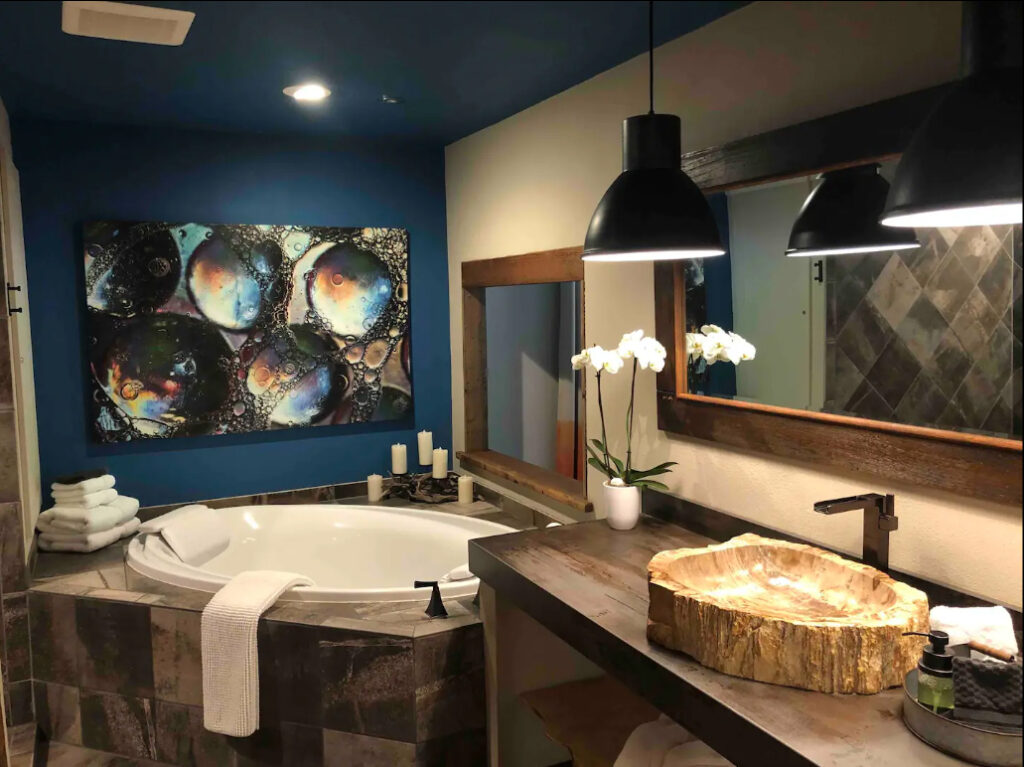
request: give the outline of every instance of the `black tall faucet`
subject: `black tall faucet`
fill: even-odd
[[[887,570],[889,557],[889,533],[898,529],[898,519],[895,515],[895,503],[893,494],[882,495],[875,492],[856,496],[816,502],[813,511],[828,515],[854,510],[864,511],[862,561],[880,570]]]

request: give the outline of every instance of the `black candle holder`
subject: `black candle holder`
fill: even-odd
[[[420,474],[407,473],[398,475],[392,474],[391,481],[383,494],[384,499],[394,498],[403,499],[414,503],[437,504],[458,501],[458,481],[459,475],[454,472],[449,472],[445,478],[435,479],[432,475],[432,471]]]

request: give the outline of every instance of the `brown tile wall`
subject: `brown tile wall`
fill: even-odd
[[[1021,436],[1021,323],[1022,311],[1021,226],[919,230],[920,249],[827,259],[827,337],[826,410],[882,420],[1017,436]]]
[[[200,636],[200,612],[76,594],[34,590],[28,593],[27,615],[32,634],[37,722],[48,739],[137,759],[147,759],[183,767],[195,765],[349,765],[474,767],[485,763],[485,717],[482,626],[475,622],[458,624],[450,631],[435,621],[423,635],[399,635],[265,619],[259,625],[261,727],[251,738],[226,738],[203,729]]]

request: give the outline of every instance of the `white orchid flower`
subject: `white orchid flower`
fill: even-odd
[[[609,350],[605,352],[602,366],[604,371],[613,375],[618,373],[624,367],[624,361],[617,351],[613,350]]]
[[[641,369],[651,369],[659,373],[664,367],[667,353],[664,347],[654,338],[649,337],[641,340],[635,352],[636,359],[638,364]]]
[[[644,332],[641,328],[637,330],[623,335],[619,343],[617,350],[618,355],[624,360],[632,358],[636,355],[639,348],[644,337]]]
[[[690,362],[700,358],[703,352],[703,345],[706,339],[704,335],[700,333],[686,333],[686,349]]]
[[[716,325],[712,324],[706,324],[701,327],[701,332],[707,336],[711,336],[717,334],[724,334],[725,332],[722,328]]]
[[[590,362],[590,349],[583,349],[577,354],[571,357],[572,370],[580,370],[586,367]]]
[[[735,333],[730,333],[734,346],[739,349],[739,361],[746,361],[753,360],[756,355],[756,348],[743,337]]]
[[[594,346],[589,351],[589,362],[596,372],[608,372],[614,375],[622,369],[624,362],[616,350],[606,350],[599,346]]]

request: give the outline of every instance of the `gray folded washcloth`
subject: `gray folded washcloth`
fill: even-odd
[[[953,676],[955,705],[953,718],[1009,725],[1022,726],[1022,666],[1018,663],[1010,663],[955,657],[953,661]]]

